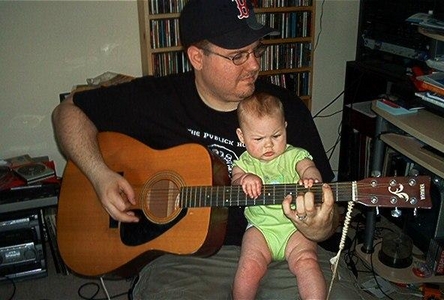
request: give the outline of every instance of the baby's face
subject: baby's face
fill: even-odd
[[[286,122],[282,117],[270,116],[266,116],[259,118],[249,118],[244,125],[242,130],[244,142],[249,153],[254,157],[260,160],[269,161],[280,155],[285,151],[287,142],[286,135]]]

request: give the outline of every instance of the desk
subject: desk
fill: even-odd
[[[421,110],[414,114],[402,115],[393,115],[386,111],[376,106],[375,100],[372,104],[372,110],[377,114],[376,127],[376,131],[373,148],[374,156],[372,162],[372,176],[381,176],[385,146],[387,145],[403,155],[407,157],[428,171],[433,175],[433,183],[438,187],[441,199],[440,206],[433,209],[439,209],[439,214],[434,234],[434,237],[444,237],[444,185],[443,181],[444,175],[444,159],[438,155],[426,150],[421,147],[424,145],[428,145],[444,153],[444,118],[425,110]],[[367,212],[367,219],[365,236],[365,240],[363,244],[357,246],[358,250],[357,253],[363,260],[369,262],[370,256],[376,250],[374,247],[375,211]],[[376,273],[390,280],[406,283],[421,282],[421,279],[409,276],[400,276],[396,273],[397,269],[389,268],[378,261],[374,266]],[[427,282],[444,282],[444,277],[440,276],[433,276],[426,279]],[[405,269],[398,269],[399,272],[405,272]],[[373,258],[373,263],[377,260]]]

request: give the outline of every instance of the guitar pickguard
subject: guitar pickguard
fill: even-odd
[[[142,210],[134,210],[135,214],[141,219],[138,223],[120,223],[120,236],[122,243],[128,246],[136,246],[141,245],[150,241],[160,236],[169,230],[177,224],[187,213],[187,209],[182,209],[181,211],[174,219],[167,223],[161,224],[152,222],[144,215]]]

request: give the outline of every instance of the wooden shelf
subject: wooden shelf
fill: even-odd
[[[444,136],[443,132],[444,124],[444,118],[428,111],[424,109],[418,111],[417,113],[405,115],[393,115],[386,111],[376,106],[375,100],[372,104],[372,110],[384,119],[408,134],[442,152],[444,152]]]
[[[381,134],[381,140],[391,147],[395,150],[419,164],[440,177],[444,179],[444,162],[443,158],[422,148],[423,144],[414,138],[409,136],[391,133]]]

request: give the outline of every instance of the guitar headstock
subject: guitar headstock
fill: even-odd
[[[413,208],[423,208],[430,209],[432,206],[430,195],[430,190],[431,178],[428,176],[414,176],[410,177],[391,177],[369,178],[362,180],[357,183],[357,202],[367,206],[384,207]]]

